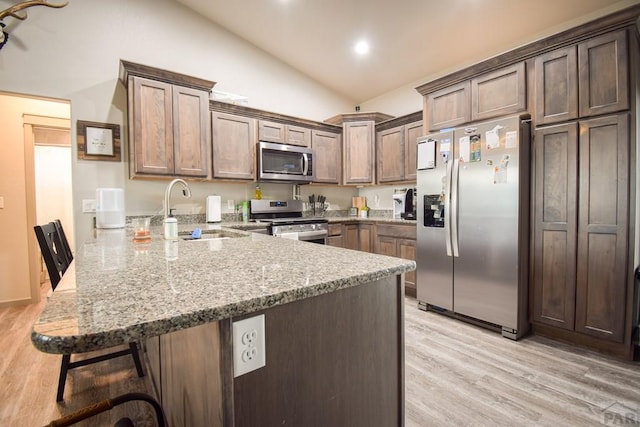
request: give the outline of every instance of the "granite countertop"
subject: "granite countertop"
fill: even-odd
[[[152,227],[152,240],[140,243],[133,242],[131,229],[99,230],[95,239],[84,244],[77,252],[73,262],[55,291],[51,294],[39,319],[32,329],[32,341],[39,350],[50,353],[76,353],[95,350],[187,328],[213,321],[235,317],[282,304],[369,282],[416,269],[414,261],[246,232],[234,228],[250,224],[204,225],[200,228],[212,228],[235,233],[238,237],[226,239],[191,241],[164,241],[161,227]],[[183,225],[182,229],[195,227]]]

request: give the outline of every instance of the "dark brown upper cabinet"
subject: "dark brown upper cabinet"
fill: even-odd
[[[471,80],[471,121],[478,121],[501,116],[526,110],[526,75],[524,62],[520,62],[513,65],[482,75]]]
[[[128,94],[128,111],[130,160],[130,177],[159,176],[175,176],[197,178],[207,178],[211,176],[210,150],[211,132],[208,110],[209,92],[215,83],[209,81],[125,61],[121,61],[120,70],[120,79],[127,88]]]
[[[310,147],[311,143],[311,129],[299,126],[292,125],[268,121],[263,120],[259,120],[258,125],[258,137],[260,141],[263,141],[301,146]]]
[[[428,119],[428,130],[434,131],[455,126],[464,123],[471,121],[470,109],[471,85],[470,81],[466,81],[442,89],[427,95],[425,104],[426,112]]]
[[[578,87],[577,64],[577,49],[575,45],[567,48],[561,49],[539,56],[535,60],[535,89],[536,109],[535,116],[537,125],[556,123],[572,120],[578,118]]]
[[[628,59],[626,30],[622,30],[590,39],[576,45],[556,50],[537,57],[535,61],[536,123],[540,125],[562,122],[578,118],[612,113],[629,109]]]
[[[627,48],[627,34],[625,29],[590,39],[578,45],[579,89],[579,102],[580,116],[584,117],[611,113],[629,109],[628,57]]]
[[[314,183],[340,184],[342,173],[342,149],[341,134],[336,132],[313,130],[312,133],[311,146],[314,151],[314,172],[315,176]]]

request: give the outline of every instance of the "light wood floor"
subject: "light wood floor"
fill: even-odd
[[[406,379],[406,426],[581,426],[596,425],[640,425],[640,369],[637,363],[620,361],[538,337],[531,337],[515,342],[502,338],[499,334],[433,313],[418,310],[416,299],[407,298],[405,307]],[[30,344],[30,329],[42,308],[42,303],[25,307],[0,309],[0,426],[39,426],[79,408],[111,396],[131,391],[151,391],[147,378],[137,378],[130,356],[79,369],[72,373],[67,382],[65,403],[57,404],[55,400],[60,357],[39,352]],[[142,425],[152,425],[149,411],[144,405],[126,404],[101,418],[92,418],[80,426],[108,426],[124,415],[143,420]]]
[[[524,338],[516,342],[504,338],[499,334],[436,313],[417,310],[416,300],[407,298],[405,306],[405,340],[406,426],[573,426],[606,425],[640,425],[640,371],[638,363],[621,361],[536,336]]]
[[[33,323],[37,320],[46,299],[46,291],[43,287],[41,303],[20,307],[0,309],[0,426],[43,426],[56,419],[69,414],[79,409],[127,392],[150,392],[151,388],[146,377],[138,378],[131,356],[127,356],[71,370],[66,383],[64,401],[59,404],[55,400],[61,360],[61,356],[43,353],[37,350],[31,343],[30,334]],[[126,416],[143,426],[153,426],[153,412],[147,403],[128,402],[109,411],[75,425],[80,426],[111,426],[119,419]],[[77,360],[82,357],[73,356],[71,360]],[[100,353],[94,352],[92,356]]]

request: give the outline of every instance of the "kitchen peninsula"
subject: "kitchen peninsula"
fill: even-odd
[[[172,426],[324,425],[377,426],[404,425],[403,318],[404,274],[416,268],[414,261],[222,228],[222,239],[205,233],[200,241],[165,241],[155,229],[149,242],[134,243],[128,230],[103,230],[76,252],[76,258],[34,326],[31,340],[39,350],[51,353],[86,352],[134,341],[146,343],[147,368]],[[232,323],[264,314],[266,366],[234,378]]]

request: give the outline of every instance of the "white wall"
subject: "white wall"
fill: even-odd
[[[405,85],[369,100],[360,103],[361,111],[379,111],[396,116],[400,116],[423,110],[422,96],[414,89],[423,84],[485,60],[516,48],[546,37],[581,25],[598,18],[637,4],[639,0],[622,0],[613,2],[607,7],[595,12],[547,29],[536,34],[530,34],[520,40],[514,39],[505,39],[502,46],[492,51],[478,51],[475,56],[470,56],[463,61],[446,69],[438,70],[438,72],[415,81],[409,82]]]
[[[75,122],[81,120],[122,124],[122,147],[128,146],[126,118],[127,112],[126,89],[118,82],[119,60],[123,59],[218,82],[215,89],[247,96],[251,107],[321,121],[338,113],[351,110],[352,102],[342,98],[258,49],[197,15],[189,9],[171,0],[84,0],[70,2],[64,9],[32,8],[26,21],[5,18],[10,39],[0,53],[0,90],[67,99],[71,100],[72,124],[74,203],[76,242],[83,242],[91,234],[92,216],[81,212],[81,199],[94,199],[96,187],[125,187],[127,213],[154,213],[161,205],[166,182],[129,181],[126,157],[119,163],[76,160]],[[196,183],[192,186],[202,195],[218,191],[233,193],[240,187],[239,197],[245,197],[244,186]],[[0,0],[0,8],[8,7],[15,2]]]

